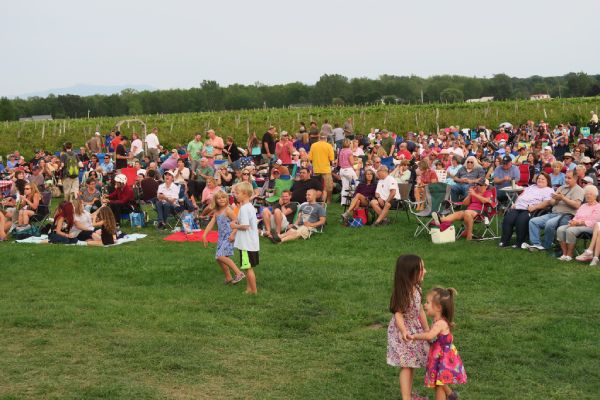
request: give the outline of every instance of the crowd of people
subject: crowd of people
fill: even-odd
[[[230,207],[239,208],[233,188],[237,183],[248,183],[253,190],[248,201],[255,207],[260,225],[259,234],[278,244],[300,238],[307,239],[327,223],[327,206],[337,194],[343,207],[342,220],[347,223],[361,216],[373,214],[370,224],[374,227],[391,223],[387,215],[401,202],[409,200],[419,209],[424,207],[427,186],[438,181],[449,185],[453,202],[462,202],[463,208],[450,215],[434,215],[437,224],[464,222],[466,240],[473,239],[473,226],[483,205],[498,201],[504,208],[500,246],[550,251],[557,240],[561,250],[560,259],[567,261],[573,258],[574,240],[585,233],[592,234],[599,215],[595,203],[591,201],[598,183],[597,171],[600,167],[600,139],[597,134],[568,123],[551,126],[544,121],[528,121],[518,126],[505,123],[496,129],[450,127],[429,134],[423,131],[400,134],[373,128],[366,134],[356,133],[351,117],[341,124],[311,121],[308,125],[300,123],[293,135],[271,125],[260,138],[254,132],[242,146],[231,137],[222,138],[213,130],[195,134],[187,145],[168,147],[161,144],[157,128],[143,137],[135,133],[129,138],[117,131],[104,135],[98,132],[77,150],[69,142],[56,154],[38,149],[28,161],[17,151],[8,155],[6,164],[0,164],[3,197],[0,215],[0,239],[5,239],[10,231],[20,231],[47,213],[42,194],[49,191],[65,200],[54,213],[54,225],[62,217],[64,226],[51,226],[51,242],[65,242],[60,237],[98,242],[98,237],[78,232],[74,210],[83,210],[87,222],[91,221],[82,232],[99,231],[105,226],[104,243],[118,235],[122,213],[136,212],[143,203],[153,204],[157,229],[167,229],[171,217],[184,209],[205,223],[224,212],[212,199],[229,196]],[[514,199],[506,188],[522,187],[522,193]],[[114,223],[103,218],[106,208],[112,211]],[[281,190],[276,182],[288,179],[292,183]],[[400,186],[409,184],[411,189],[403,199]],[[596,263],[592,249],[582,259]],[[512,244],[513,232],[517,240]]]

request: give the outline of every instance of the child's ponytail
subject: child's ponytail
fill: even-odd
[[[455,309],[454,298],[456,297],[457,293],[456,289],[450,287],[448,288],[435,287],[429,292],[434,295],[433,298],[433,302],[441,306],[442,316],[446,321],[451,329],[454,325],[454,321],[453,323]]]

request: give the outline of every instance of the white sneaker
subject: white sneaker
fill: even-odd
[[[593,257],[592,260],[589,265],[592,266],[597,266],[600,262],[599,258],[597,257]]]
[[[539,245],[533,245],[529,246],[529,250],[532,251],[543,251],[546,249],[543,246],[538,244]]]
[[[521,246],[521,250],[522,249],[526,250],[530,248],[530,245],[528,243],[524,242],[523,242]]]
[[[583,253],[576,257],[574,258],[578,261],[587,262],[587,261],[591,261],[593,258],[593,252],[588,249],[586,249]]]
[[[567,255],[561,255],[563,256],[559,257],[559,260],[568,262],[572,260],[572,257],[571,257]]]

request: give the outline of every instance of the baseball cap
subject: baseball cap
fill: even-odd
[[[502,163],[505,164],[509,164],[507,163],[512,162],[512,158],[510,156],[506,155],[502,158]]]
[[[593,178],[589,176],[585,176],[583,179],[583,181],[587,182],[588,183],[593,184]]]
[[[584,164],[591,163],[591,161],[590,157],[584,156],[586,157],[582,157],[581,162],[581,164]]]

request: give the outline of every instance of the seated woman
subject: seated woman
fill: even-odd
[[[24,188],[24,195],[20,197],[19,201],[18,214],[18,219],[17,223],[18,227],[29,225],[30,218],[36,214],[39,207],[41,203],[42,198],[41,194],[38,189],[37,185],[31,183],[27,183]]]
[[[368,207],[370,201],[374,198],[377,185],[376,175],[370,168],[364,171],[364,180],[357,185],[354,195],[348,208],[341,216],[344,221],[345,222],[353,216],[353,211],[360,207]]]
[[[428,184],[438,182],[437,174],[434,170],[430,169],[429,163],[425,160],[418,161],[417,182],[414,192],[415,200],[417,204],[416,209],[419,210],[423,210],[425,206],[425,189]]]
[[[77,238],[69,236],[74,223],[74,208],[72,202],[64,201],[59,204],[55,212],[54,218],[50,233],[48,235],[48,242],[56,244],[68,244],[77,243]]]
[[[187,183],[190,178],[190,169],[185,166],[185,161],[180,157],[177,161],[177,167],[172,171],[174,175],[174,183],[185,186],[187,192]]]
[[[201,202],[204,207],[201,214],[201,217],[206,217],[212,214],[213,210],[210,205],[212,201],[214,194],[222,190],[220,186],[217,183],[216,179],[212,177],[209,177],[206,182],[206,186],[202,193]]]
[[[89,178],[86,182],[84,187],[80,194],[79,198],[83,204],[84,208],[89,212],[93,212],[98,209],[101,205],[101,193],[97,188],[97,184],[95,178]]]
[[[598,191],[597,187],[593,185],[588,185],[584,187],[584,197],[585,203],[582,204],[571,221],[566,225],[560,226],[557,230],[557,239],[561,247],[562,255],[558,260],[567,261],[571,261],[573,257],[573,253],[577,238],[581,233],[593,233],[593,228],[596,223],[600,221],[600,203],[597,202]]]
[[[477,215],[481,214],[484,204],[488,204],[492,202],[493,193],[489,190],[485,179],[481,179],[476,186],[470,188],[467,195],[463,201],[463,205],[467,206],[466,210],[455,212],[446,216],[441,216],[436,212],[432,212],[432,217],[436,225],[440,226],[443,223],[451,223],[455,221],[463,221],[465,226],[465,232],[466,240],[472,240],[474,220]]]
[[[25,188],[28,184],[27,180],[19,179],[13,185],[14,195],[12,189],[10,195],[3,199],[2,198],[1,206],[4,207],[5,217],[13,223],[17,224],[18,218],[18,209],[20,205],[20,200],[25,194]]]
[[[73,203],[74,213],[73,226],[69,234],[69,238],[75,238],[79,241],[86,241],[91,240],[94,229],[92,222],[92,216],[89,211],[85,207],[85,203],[81,200],[74,200]]]
[[[555,189],[565,184],[565,175],[562,171],[563,165],[560,161],[555,161],[551,164],[552,168],[552,173],[550,174],[551,182],[551,186]]]
[[[452,155],[450,162],[451,162],[450,166],[446,169],[446,178],[445,182],[449,185],[454,185],[455,183],[453,178],[455,176],[462,166],[460,163],[460,157],[455,155],[453,157]]]
[[[509,247],[511,238],[514,230],[516,229],[516,245],[511,246],[514,248],[522,248],[527,236],[529,221],[533,212],[537,210],[541,210],[548,207],[550,203],[551,196],[554,192],[550,185],[550,177],[545,172],[541,172],[538,177],[535,185],[529,186],[521,193],[504,217],[502,224],[502,233],[500,247]]]
[[[411,172],[409,168],[410,162],[409,160],[402,160],[395,168],[390,175],[395,178],[398,184],[405,184],[409,182],[411,176]]]
[[[260,193],[260,188],[253,178],[252,177],[252,173],[250,168],[244,168],[241,172],[239,178],[234,181],[234,183],[247,182],[251,184],[253,189],[253,194],[250,200],[251,203]]]
[[[102,246],[111,245],[116,242],[116,236],[117,232],[116,221],[114,217],[114,213],[107,206],[103,206],[94,213],[92,223],[95,228],[101,228],[93,232],[92,240],[87,241],[87,244],[93,246]]]
[[[585,262],[590,262],[589,266],[597,266],[600,262],[600,222],[594,224],[592,237],[589,244],[588,248],[581,254],[574,258],[578,261]]]
[[[217,183],[218,185],[224,188],[227,187],[231,187],[233,184],[234,178],[233,174],[229,171],[228,172],[228,167],[225,165],[221,165],[217,171],[217,177],[216,175]]]

